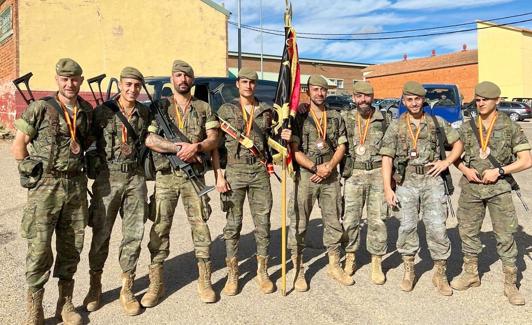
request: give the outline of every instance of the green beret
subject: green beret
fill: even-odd
[[[133,67],[127,67],[123,68],[120,74],[120,78],[130,78],[135,79],[140,81],[144,81],[144,78],[141,72],[137,69]]]
[[[490,99],[494,99],[500,97],[501,91],[501,89],[495,83],[488,81],[484,81],[476,85],[475,90],[475,95],[485,98]]]
[[[240,69],[238,73],[238,78],[243,78],[255,81],[258,79],[258,76],[256,71],[249,68],[244,67]]]
[[[409,81],[404,84],[403,91],[403,95],[411,95],[424,97],[426,95],[426,91],[420,83],[413,81]]]
[[[68,77],[75,76],[81,76],[83,71],[81,67],[77,62],[72,59],[68,58],[62,58],[57,62],[56,67],[56,71],[57,75],[62,76]]]
[[[176,60],[173,62],[172,69],[172,73],[178,72],[179,71],[184,73],[190,77],[194,78],[194,73],[193,69],[187,62],[180,60]]]
[[[313,85],[322,87],[327,89],[329,86],[326,79],[322,76],[318,74],[314,74],[309,77],[308,82],[307,81],[308,86]]]
[[[371,84],[365,81],[359,81],[355,83],[353,91],[354,94],[361,93],[361,94],[372,95],[374,94],[374,90]]]

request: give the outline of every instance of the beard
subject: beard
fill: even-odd
[[[192,87],[187,84],[183,83],[181,84],[176,86],[175,88],[176,92],[183,95],[184,94],[188,94],[190,92],[191,88]],[[185,85],[186,85],[186,88],[183,88],[180,86]]]

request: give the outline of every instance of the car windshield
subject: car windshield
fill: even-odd
[[[427,93],[426,98],[429,103],[434,106],[454,106],[460,102],[457,93],[453,89],[447,88],[432,88],[426,86]]]

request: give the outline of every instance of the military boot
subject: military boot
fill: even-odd
[[[274,283],[270,280],[267,269],[268,267],[268,256],[263,256],[257,255],[257,276],[256,278],[259,286],[262,293],[267,294],[274,292]]]
[[[82,318],[77,312],[72,302],[72,297],[74,286],[74,280],[66,280],[60,279],[58,284],[59,294],[57,303],[55,316],[60,320],[62,320],[65,325],[82,325]]]
[[[338,252],[334,251],[328,253],[329,263],[327,272],[330,277],[336,280],[343,285],[347,286],[354,285],[354,280],[349,275],[345,273],[343,269],[341,268],[339,263],[340,257]]]
[[[432,280],[433,285],[438,289],[439,293],[445,296],[451,296],[453,293],[452,289],[449,285],[446,273],[446,260],[435,260],[434,263],[434,272]]]
[[[119,300],[126,315],[131,316],[135,316],[141,313],[141,307],[135,296],[132,291],[133,284],[135,276],[135,273],[124,272],[121,277],[122,279],[122,288],[120,292],[120,296]]]
[[[372,255],[371,264],[371,279],[372,283],[379,285],[381,285],[385,283],[385,276],[382,270],[382,256],[378,255]]]
[[[478,287],[481,283],[480,278],[478,272],[478,256],[469,256],[465,255],[464,258],[463,268],[463,272],[460,277],[456,278],[451,281],[451,286],[453,289],[461,291],[466,290],[471,287]]]
[[[150,308],[156,306],[164,295],[165,290],[163,280],[163,264],[153,264],[149,266],[149,276],[150,282],[148,290],[141,300],[141,305],[146,308]]]
[[[198,261],[198,285],[197,290],[198,288],[198,293],[202,302],[207,303],[212,303],[216,301],[216,296],[214,291],[212,287],[211,278],[211,264],[210,260],[199,258]]]
[[[90,278],[90,285],[89,290],[83,302],[83,304],[87,311],[91,312],[95,311],[101,307],[101,296],[102,290],[101,279],[102,271],[95,271],[89,270]]]
[[[303,262],[303,256],[299,254],[293,254],[292,257],[292,261],[294,268],[294,281],[293,285],[295,290],[299,292],[303,292],[308,291],[309,287],[307,281],[306,283],[305,274],[305,268]]]
[[[508,267],[510,266],[503,266],[504,278],[504,294],[508,299],[509,303],[513,305],[524,305],[525,301],[524,297],[523,297],[516,286],[517,278],[517,268],[514,266]]]
[[[344,271],[347,275],[351,276],[355,273],[356,267],[356,257],[355,253],[346,253],[345,260]]]
[[[226,264],[228,269],[227,280],[223,290],[224,294],[229,296],[233,296],[238,294],[238,279],[239,275],[238,264],[237,258],[235,256],[230,258],[226,258]]]
[[[404,271],[404,275],[402,281],[400,285],[401,290],[408,292],[412,291],[413,289],[415,277],[414,270],[414,256],[403,256]]]
[[[42,303],[44,292],[44,287],[35,292],[34,293],[30,287],[27,292],[27,316],[25,324],[28,325],[44,325],[44,314],[43,310]]]

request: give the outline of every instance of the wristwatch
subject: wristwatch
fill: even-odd
[[[505,176],[505,172],[503,168],[504,167],[500,167],[498,168],[499,178],[503,178]]]
[[[315,164],[310,168],[310,172],[311,170],[315,175],[317,172],[317,167]]]

